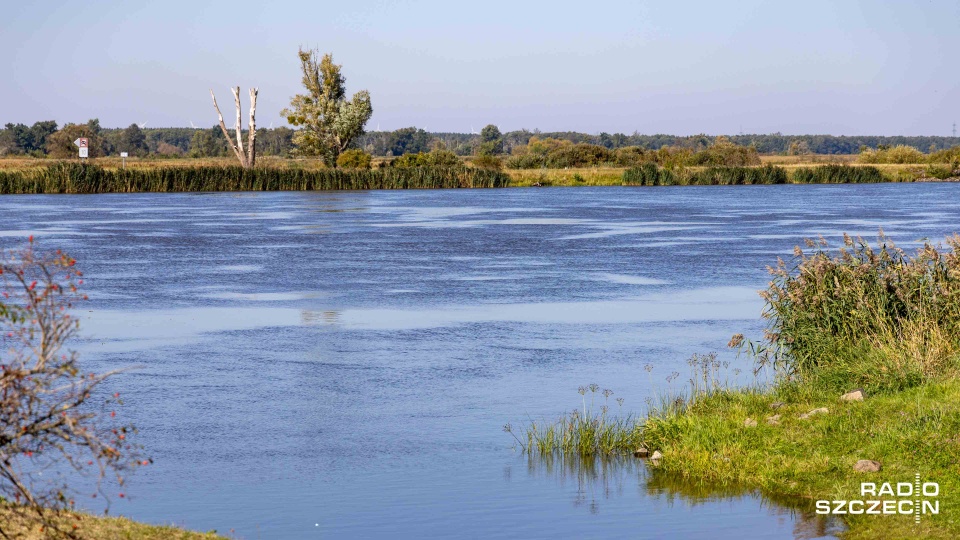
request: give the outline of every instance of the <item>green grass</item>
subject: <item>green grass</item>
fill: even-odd
[[[588,457],[631,454],[640,447],[663,454],[651,467],[660,476],[720,493],[739,490],[759,490],[773,500],[809,508],[815,500],[862,500],[860,482],[912,482],[915,475],[940,485],[940,515],[925,515],[917,525],[911,516],[842,515],[849,528],[845,538],[917,538],[952,539],[960,536],[960,374],[960,236],[947,238],[947,248],[929,243],[910,256],[881,235],[876,246],[846,236],[843,248],[831,250],[823,240],[808,241],[809,254],[796,247],[794,259],[771,268],[773,278],[763,296],[767,303],[763,315],[769,322],[763,339],[753,343],[737,334],[729,344],[756,358],[758,370],[772,370],[772,383],[732,388],[724,374],[728,366],[712,355],[692,357],[691,387],[683,393],[661,396],[640,420],[597,412],[586,403],[597,391],[592,387],[580,410],[551,423],[532,424],[526,429],[524,450],[539,455],[559,453]],[[874,460],[883,464],[880,473],[857,473],[853,467],[858,460]],[[860,402],[842,402],[840,394],[858,388],[865,389],[866,399]],[[821,407],[829,411],[804,419],[799,416]]]
[[[510,177],[498,171],[460,167],[385,168],[369,170],[266,168],[244,169],[238,166],[208,167],[172,167],[116,169],[106,169],[97,165],[60,162],[42,169],[19,171],[0,171],[0,194],[40,194],[45,193],[64,194],[156,192],[346,190],[391,189],[478,188],[508,187]]]
[[[899,392],[870,396],[863,402],[840,402],[838,395],[804,396],[772,411],[770,404],[781,399],[777,391],[737,390],[719,392],[693,401],[682,412],[650,417],[643,426],[645,444],[664,453],[656,469],[663,473],[697,483],[719,486],[741,485],[759,489],[765,493],[811,500],[835,500],[860,499],[859,482],[911,482],[917,472],[926,481],[939,482],[941,515],[924,516],[918,528],[910,516],[845,516],[850,529],[846,538],[957,538],[960,534],[960,517],[955,513],[960,504],[960,382],[951,380],[924,384]],[[853,466],[860,458],[880,461],[884,467],[879,473],[854,473]],[[820,406],[830,411],[801,421],[798,416]],[[780,425],[767,425],[766,418],[779,413]],[[747,418],[759,421],[757,427],[745,427]]]

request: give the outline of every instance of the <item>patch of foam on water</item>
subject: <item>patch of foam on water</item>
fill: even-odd
[[[491,304],[464,307],[460,306],[439,307],[435,309],[345,309],[339,313],[338,323],[342,328],[386,330],[435,328],[478,323],[515,323],[589,325],[594,324],[634,324],[654,322],[722,320],[752,320],[759,316],[762,306],[761,300],[754,289],[743,287],[717,287],[711,288],[653,294],[633,299],[604,301]]]
[[[564,236],[559,238],[559,240],[567,240],[590,239],[603,238],[621,235],[631,235],[652,234],[666,232],[690,230],[698,229],[703,227],[697,226],[617,226],[611,225],[604,230],[597,232]]]
[[[294,301],[308,299],[329,298],[332,294],[321,292],[283,292],[261,293],[245,293],[226,291],[218,292],[204,293],[197,296],[201,298],[250,301],[260,302]]]
[[[609,281],[614,283],[636,285],[662,285],[669,284],[669,282],[661,279],[640,276],[620,274],[605,273],[597,275],[597,278],[603,281]]]

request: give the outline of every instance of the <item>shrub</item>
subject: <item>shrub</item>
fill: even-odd
[[[743,146],[737,145],[723,138],[718,138],[717,142],[708,148],[695,153],[687,159],[686,164],[693,166],[741,166],[760,165],[761,161],[756,148],[751,146]]]
[[[649,152],[642,148],[637,146],[630,146],[617,149],[613,151],[613,161],[616,165],[624,167],[636,167],[648,162],[652,162],[654,159],[653,152]]]
[[[336,163],[338,167],[352,169],[370,169],[372,160],[371,155],[359,149],[350,149],[341,153],[337,158]]]
[[[892,148],[884,147],[874,150],[866,149],[858,156],[858,161],[862,163],[883,164],[902,164],[923,163],[927,161],[927,156],[922,152],[916,148],[904,145],[898,145]]]
[[[472,160],[472,165],[480,169],[493,170],[500,171],[503,165],[501,158],[488,154],[480,154]]]
[[[546,163],[549,168],[570,168],[600,165],[611,161],[612,157],[611,151],[599,145],[585,144],[582,143],[569,146],[562,146],[549,152],[546,157]]]
[[[545,156],[526,153],[528,154],[523,154],[513,155],[507,158],[505,164],[507,168],[516,169],[532,169],[546,167],[546,160]]]
[[[762,296],[767,303],[762,316],[769,321],[764,343],[749,345],[763,364],[771,363],[782,374],[802,380],[819,380],[824,388],[839,389],[861,386],[876,390],[902,389],[932,377],[955,374],[960,346],[960,235],[946,239],[949,251],[927,243],[911,257],[881,233],[877,246],[873,247],[861,238],[844,237],[844,247],[835,252],[830,252],[824,239],[807,241],[807,247],[815,249],[810,255],[797,246],[791,264],[780,260],[775,268],[769,269],[774,278]]]
[[[0,495],[3,499],[3,509],[57,533],[66,534],[62,520],[56,519],[56,511],[72,507],[76,493],[87,477],[93,477],[94,486],[84,488],[87,496],[93,491],[105,494],[100,482],[110,477],[122,487],[127,474],[139,466],[150,464],[139,453],[140,447],[130,444],[135,428],[117,422],[115,406],[122,404],[117,393],[111,398],[101,399],[100,385],[117,372],[96,374],[83,371],[76,353],[63,349],[78,332],[78,322],[69,312],[76,302],[87,299],[79,290],[83,283],[82,275],[71,258],[60,252],[43,254],[35,252],[31,236],[30,244],[20,251],[3,254],[0,263],[1,292],[0,323],[4,353],[0,361]],[[8,537],[5,523],[0,523],[0,536]],[[102,408],[94,407],[94,401],[102,401]]]

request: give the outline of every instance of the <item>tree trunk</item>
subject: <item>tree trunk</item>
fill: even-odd
[[[249,167],[246,154],[243,149],[241,119],[242,118],[241,111],[241,104],[239,94],[240,87],[230,88],[235,98],[236,116],[235,128],[236,130],[236,144],[240,157],[241,163],[244,168]]]
[[[215,109],[218,115],[219,125],[227,141],[231,146],[235,154],[242,166],[246,167],[246,162],[245,157],[241,152],[237,145],[232,142],[232,138],[229,133],[226,127],[220,110],[217,103],[213,90],[211,89],[210,91]],[[239,124],[239,105],[238,107],[238,126]]]
[[[249,125],[247,159],[248,167],[252,167],[255,166],[256,156],[256,148],[255,144],[256,136],[256,127],[255,122],[256,104],[258,92],[258,88],[251,88],[249,91],[250,102],[249,119]]]

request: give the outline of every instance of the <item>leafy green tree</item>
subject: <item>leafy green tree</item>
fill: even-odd
[[[305,51],[301,49],[299,55],[303,75],[302,82],[308,93],[295,95],[291,100],[291,107],[281,111],[291,125],[301,128],[292,136],[298,154],[320,156],[327,166],[336,167],[337,158],[358,137],[364,133],[364,126],[373,113],[369,93],[365,90],[356,93],[350,100],[346,100],[345,79],[341,74],[341,66],[333,63],[332,54],[326,54],[317,62],[317,50]]]
[[[390,147],[389,151],[395,156],[401,156],[406,154],[426,152],[429,148],[430,138],[428,134],[422,129],[418,129],[413,127],[399,129],[391,133],[389,141]]]
[[[277,127],[279,128],[269,129],[264,128],[258,129],[257,141],[258,145],[258,153],[263,155],[284,156],[288,156],[294,148],[293,141],[294,130],[286,127]]]
[[[484,127],[481,131],[480,135],[481,143],[478,152],[479,155],[497,155],[503,153],[503,136],[497,126],[491,124]]]
[[[94,119],[85,124],[66,124],[63,128],[47,137],[45,145],[48,153],[54,158],[78,158],[78,148],[73,144],[77,138],[84,137],[89,138],[89,149],[88,154],[90,158],[100,157],[104,155],[103,140],[99,135],[100,129],[98,120]]]
[[[120,151],[124,151],[133,153],[137,155],[143,155],[147,153],[148,149],[146,137],[140,127],[135,122],[123,130],[120,140]]]
[[[33,138],[33,147],[31,151],[35,152],[44,150],[45,144],[48,137],[57,131],[57,125],[56,121],[51,120],[47,121],[39,121],[34,123],[30,128]]]
[[[32,133],[26,125],[20,124],[6,123],[0,140],[0,154],[17,154],[30,152],[34,145],[34,138]]]

